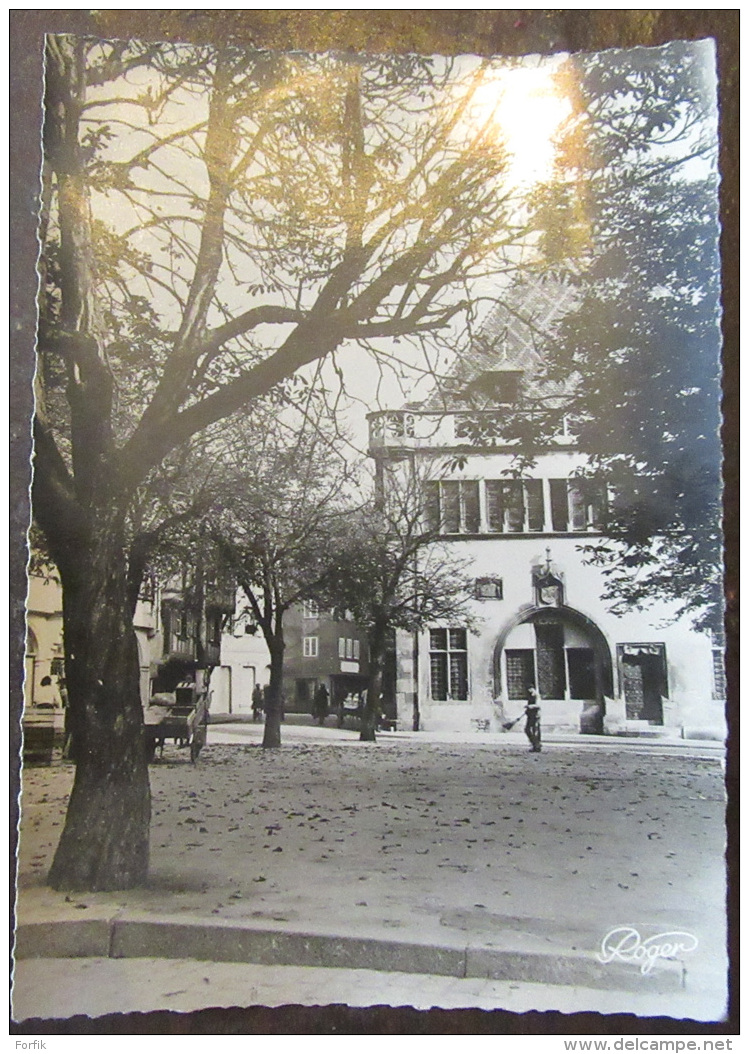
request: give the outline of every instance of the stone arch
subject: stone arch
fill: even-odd
[[[591,711],[592,732],[600,729],[604,710],[604,698],[613,696],[613,663],[611,649],[605,636],[593,619],[576,609],[563,605],[554,608],[528,605],[516,612],[503,627],[496,641],[494,652],[495,697],[509,697],[507,669],[503,669],[503,657],[512,633],[520,626],[525,625],[550,627],[550,632],[556,632],[561,642],[558,658],[558,672],[559,690],[544,692],[544,685],[539,683],[541,671],[540,631],[536,627],[533,646],[526,641],[521,651],[508,654],[507,662],[525,660],[526,671],[524,675],[540,689],[542,698],[565,700],[572,704],[576,699],[596,706]],[[577,647],[569,646],[569,637],[576,638]],[[518,699],[517,689],[513,698]]]

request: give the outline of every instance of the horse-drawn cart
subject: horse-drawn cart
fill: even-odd
[[[174,692],[158,693],[152,697],[144,715],[147,746],[149,757],[153,761],[158,747],[163,754],[164,745],[167,739],[172,739],[179,748],[189,748],[191,761],[195,762],[206,741],[206,734],[208,715],[208,702],[207,693],[194,685],[177,687]]]

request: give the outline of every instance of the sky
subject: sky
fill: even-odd
[[[138,70],[117,82],[89,91],[91,130],[105,128],[104,157],[108,164],[108,175],[160,136],[168,136],[173,143],[150,157],[133,174],[138,191],[121,185],[117,191],[93,190],[93,214],[120,234],[127,232],[130,248],[156,260],[159,283],[151,286],[149,297],[168,330],[177,327],[179,315],[168,291],[175,275],[188,279],[191,273],[190,252],[195,250],[200,212],[193,199],[206,197],[208,183],[200,156],[202,125],[208,115],[208,96],[202,90],[181,86],[167,100],[158,100],[162,80],[151,70]],[[498,194],[512,190],[518,200],[552,177],[555,154],[554,136],[571,112],[571,103],[553,77],[565,56],[530,56],[520,60],[493,59],[484,65],[483,78],[461,118],[452,125],[447,149],[459,149],[478,127],[489,140],[503,141],[508,154],[503,185],[496,188]],[[364,448],[366,433],[364,415],[368,409],[389,408],[426,397],[434,379],[423,374],[423,356],[416,343],[406,339],[397,344],[382,340],[379,347],[403,365],[398,369],[380,367],[360,346],[343,346],[322,367],[317,376],[333,394],[344,384],[348,399],[339,405],[355,446]],[[248,287],[263,281],[247,251],[241,259],[241,275],[224,269],[217,293],[229,313],[240,313],[253,301]],[[482,60],[470,55],[455,59],[439,103],[449,111],[464,98]],[[465,322],[456,320],[432,363],[438,373],[449,369],[451,354],[466,341]],[[416,104],[408,114],[394,119],[405,135],[418,136],[423,115]],[[497,277],[490,275],[475,279],[469,293],[474,301],[497,292]],[[168,246],[155,219],[180,216],[169,224],[171,235]],[[531,243],[512,247],[517,264],[534,252]],[[262,294],[255,300],[281,302],[279,294]],[[263,175],[259,168],[250,168],[252,178]],[[272,328],[276,343],[282,330]],[[694,178],[702,175],[697,165]]]

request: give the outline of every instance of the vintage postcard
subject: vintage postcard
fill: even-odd
[[[590,1012],[723,1023],[728,1001],[724,752],[727,729],[721,512],[719,171],[715,42],[674,40],[659,47],[508,57],[285,50],[50,33],[46,39],[33,465],[13,1011],[15,1022],[142,1011],[285,1005]]]

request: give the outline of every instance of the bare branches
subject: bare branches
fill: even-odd
[[[492,250],[508,225],[505,203],[487,213],[492,193],[486,184],[501,172],[501,158],[462,156],[449,137],[466,106],[463,100],[444,124],[439,112],[437,72],[414,64],[426,97],[414,110],[407,85],[383,78],[386,69],[300,57],[287,61],[232,52],[203,52],[194,59],[188,54],[151,55],[156,79],[137,94],[97,93],[95,110],[86,111],[85,136],[100,144],[90,170],[100,191],[123,196],[142,217],[121,235],[150,252],[150,264],[139,269],[143,286],[171,317],[179,305],[178,324],[164,330],[174,346],[121,459],[130,481],[191,434],[266,392],[284,377],[350,339],[426,333],[447,325],[468,306],[466,297],[436,302],[460,283],[474,260]],[[242,353],[236,341],[262,330],[260,360],[249,360],[213,395],[195,399],[207,368]],[[131,121],[133,149],[117,157],[124,106],[133,104],[150,116],[138,143],[138,121]],[[257,275],[266,299],[223,291],[226,274],[241,282],[243,269]],[[121,47],[112,47],[112,57],[97,65],[97,91],[104,73],[131,59]],[[427,120],[431,110],[437,138],[409,126],[412,112]],[[297,327],[278,341],[268,337],[267,327]],[[489,222],[494,234],[480,242],[475,233]],[[174,301],[168,306],[159,289],[169,292],[171,267]],[[120,134],[113,140],[106,121],[119,122]],[[180,231],[180,200],[185,207]],[[140,51],[133,63],[144,64]],[[185,122],[182,111],[193,106]]]
[[[91,359],[108,371],[115,398],[105,393],[103,373],[74,413],[95,424],[96,451],[80,429],[72,439],[75,473],[103,466],[130,501],[154,467],[191,437],[276,391],[301,370],[349,344],[363,346],[404,371],[388,342],[404,337],[410,349],[447,348],[461,319],[472,313],[480,295],[473,285],[512,265],[530,231],[529,208],[503,184],[507,161],[504,146],[485,118],[472,132],[465,116],[490,66],[480,67],[457,90],[459,62],[390,57],[351,61],[329,56],[287,56],[223,49],[102,43],[85,55],[58,64],[50,87],[49,156],[57,193],[48,244],[51,257],[75,225],[84,230],[80,209],[92,215],[99,235],[78,240],[78,268],[61,276],[64,330],[76,332],[75,318],[102,349]],[[78,197],[65,191],[70,172],[62,148],[63,138],[77,159]],[[64,122],[56,121],[55,90],[69,100]]]

